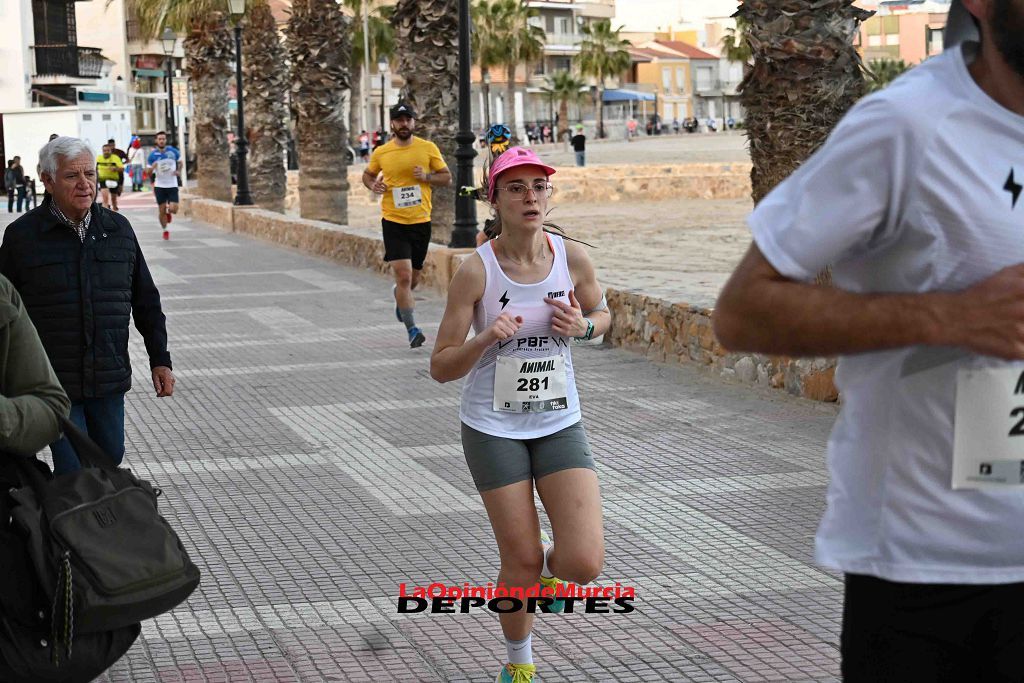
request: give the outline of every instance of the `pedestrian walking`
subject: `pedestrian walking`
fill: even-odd
[[[358,138],[360,159],[363,163],[367,163],[369,159],[370,149],[370,138],[366,130],[362,130]]]
[[[114,151],[113,144],[109,142],[102,147],[102,153],[96,159],[97,172],[103,206],[109,210],[118,211],[117,199],[120,193],[120,187],[123,182],[123,163],[120,157]]]
[[[131,225],[125,217],[96,204],[96,155],[83,140],[64,136],[47,143],[39,153],[43,181],[51,195],[41,205],[9,226],[0,245],[0,271],[18,290],[57,375],[72,404],[70,417],[118,464],[124,456],[124,394],[131,388],[132,372],[128,349],[129,325],[132,319],[143,337],[149,358],[153,387],[158,397],[172,396],[174,385],[165,324],[159,295]],[[76,452],[65,438],[50,444],[56,474],[63,474],[81,467]]]
[[[25,175],[20,156],[13,156],[13,165],[11,168],[16,198],[17,213],[21,213],[25,208],[26,189],[25,182]]]
[[[36,208],[37,204],[37,188],[35,179],[26,176],[25,182],[26,186],[26,209],[31,208]]]
[[[749,220],[754,242],[720,295],[713,318],[717,336],[728,349],[794,357],[840,355],[835,381],[843,399],[841,411],[828,443],[830,479],[826,510],[816,536],[816,557],[822,565],[846,574],[841,650],[844,681],[1024,681],[1024,575],[1024,494],[1019,436],[1024,352],[1024,242],[1020,239],[1024,184],[1024,42],[1024,5],[1013,0],[954,0],[950,9],[945,51],[902,75],[894,85],[859,101],[816,154],[761,201]],[[812,284],[831,265],[832,285]]]
[[[393,139],[374,150],[362,178],[365,187],[382,196],[382,228],[385,251],[384,261],[390,263],[395,281],[393,289],[396,318],[405,325],[411,349],[424,344],[425,336],[415,322],[413,292],[419,281],[431,237],[432,188],[450,185],[452,176],[436,144],[414,135],[416,115],[412,107],[405,103],[398,103],[390,108],[391,128]]]
[[[488,179],[488,199],[495,210],[497,237],[484,243],[459,267],[450,286],[447,304],[431,360],[431,376],[442,383],[465,377],[460,412],[463,448],[466,460],[489,517],[498,546],[501,568],[496,582],[511,590],[544,590],[549,600],[542,609],[556,612],[564,610],[564,600],[554,597],[566,581],[584,586],[598,576],[603,565],[604,543],[600,495],[593,456],[583,426],[570,348],[572,338],[589,339],[608,330],[611,318],[592,264],[582,246],[543,229],[552,187],[549,177],[556,172],[527,148],[511,147],[492,164]],[[496,678],[499,683],[528,683],[535,680],[531,633],[535,614],[521,609],[499,614],[508,659]],[[534,502],[535,484],[552,525],[554,542],[542,531]],[[515,610],[515,603],[504,602],[501,609]],[[476,335],[467,339],[471,326]]]
[[[582,124],[577,124],[575,134],[570,141],[575,154],[576,167],[585,167],[585,147],[586,137],[584,134]]]
[[[111,148],[111,152],[119,158],[122,163],[122,167],[118,175],[118,184],[116,188],[118,198],[123,193],[123,189],[125,174],[126,173],[125,168],[128,162],[128,156],[126,152],[116,146],[115,140],[113,138],[108,139],[107,143]]]
[[[8,200],[8,213],[14,213],[16,192],[16,176],[14,172],[14,160],[11,159],[7,161],[4,177],[4,185]]]
[[[156,147],[149,155],[147,161],[153,182],[154,195],[158,208],[158,217],[162,231],[162,239],[169,240],[169,225],[172,221],[173,215],[177,213],[179,205],[179,188],[178,183],[182,164],[180,151],[175,147],[167,144],[167,134],[163,131],[159,131],[155,137]]]
[[[680,123],[677,118],[673,118],[672,124],[672,129],[674,134],[678,135],[680,131]]]
[[[554,142],[552,130],[550,126],[546,125],[542,128],[541,140],[542,144],[547,138],[550,142]]]

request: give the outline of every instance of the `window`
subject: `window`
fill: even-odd
[[[90,114],[83,114],[82,116],[82,120],[85,121],[91,121],[92,119],[92,115]]]
[[[698,90],[710,90],[713,86],[713,73],[711,67],[697,67],[697,74],[696,85]]]
[[[873,35],[868,35],[868,46],[873,47],[882,46],[882,37],[877,34]]]
[[[662,83],[663,89],[666,93],[670,92],[672,83],[672,69],[666,67],[662,69]]]
[[[686,70],[683,68],[676,68],[676,84],[677,92],[682,93],[686,92]]]
[[[900,44],[900,34],[887,34],[885,38],[886,38],[886,45],[892,46]]]
[[[569,17],[557,17],[555,20],[555,34],[567,35],[571,33],[571,21]]]
[[[109,114],[102,114],[102,120],[105,121],[110,121],[111,119],[111,115]]]

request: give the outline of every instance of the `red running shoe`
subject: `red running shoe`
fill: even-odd
[[[163,241],[164,240],[169,240],[169,232],[168,230],[164,230],[162,234]]]

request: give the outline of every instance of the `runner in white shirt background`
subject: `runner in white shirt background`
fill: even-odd
[[[167,145],[167,134],[161,130],[155,137],[156,147],[149,155],[147,161],[153,180],[154,195],[158,206],[158,214],[164,240],[169,240],[168,224],[172,221],[172,216],[177,213],[179,204],[178,182],[181,168],[181,155],[179,150],[175,147]]]
[[[846,587],[841,648],[845,681],[1024,681],[1024,328],[1024,2],[1020,0],[954,0],[949,19],[946,52],[909,71],[888,88],[858,103],[814,156],[762,201],[749,219],[754,242],[719,297],[714,330],[726,348],[790,356],[840,356],[836,379],[843,406],[827,447],[831,477],[826,510],[815,543],[819,563],[845,573]],[[831,264],[834,287],[814,285],[814,276]]]

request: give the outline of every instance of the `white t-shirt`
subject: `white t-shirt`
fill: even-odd
[[[177,165],[181,157],[180,153],[175,147],[167,145],[164,150],[154,149],[148,157],[148,164],[155,167],[155,179],[152,186],[162,188],[178,188]]]
[[[1024,196],[1016,197],[1009,176],[1024,185],[1024,118],[999,105],[978,87],[967,68],[978,48],[971,42],[918,65],[883,91],[859,102],[835,129],[825,146],[765,199],[748,219],[755,241],[769,262],[785,276],[806,282],[831,263],[834,283],[846,291],[904,293],[962,290],[1005,267],[1024,262]],[[997,359],[977,356],[962,349],[909,348],[841,357],[836,378],[844,403],[828,444],[830,479],[826,511],[817,535],[817,561],[831,568],[900,582],[990,584],[1024,581],[1024,492],[951,489],[956,374],[959,368],[1006,365]]]

